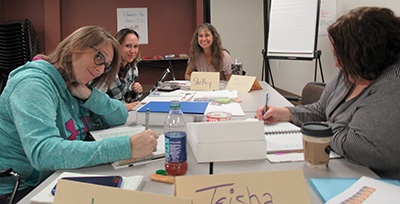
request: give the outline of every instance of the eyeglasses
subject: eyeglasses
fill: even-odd
[[[94,49],[97,53],[94,58],[94,62],[95,64],[101,66],[99,65],[103,65],[105,66],[104,70],[104,74],[105,73],[111,70],[112,66],[107,63],[106,64],[106,60],[104,54],[100,51],[92,46],[89,46],[93,49]]]

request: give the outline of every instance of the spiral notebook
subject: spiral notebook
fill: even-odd
[[[289,122],[278,122],[270,124],[264,126],[264,128],[267,146],[267,154],[271,153],[284,152],[300,152],[303,150],[302,135],[300,131],[301,128]]]

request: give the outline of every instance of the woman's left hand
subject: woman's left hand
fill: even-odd
[[[132,89],[135,93],[139,93],[139,94],[143,92],[143,89],[140,83],[136,82],[132,85]]]
[[[68,85],[68,89],[71,94],[72,95],[82,100],[87,100],[90,96],[92,92],[92,90],[88,88],[85,84],[81,84],[74,82]]]

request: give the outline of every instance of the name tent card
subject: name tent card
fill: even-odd
[[[188,198],[193,200],[193,204],[214,203],[265,203],[284,204],[288,203],[305,204],[311,203],[308,193],[302,169],[295,169],[297,170],[273,171],[226,174],[176,177],[175,190],[175,196],[182,198]]]
[[[228,90],[236,90],[240,92],[249,92],[252,90],[257,90],[262,89],[262,88],[257,79],[257,77],[248,76],[232,75],[225,89]]]
[[[219,85],[220,73],[218,72],[192,72],[190,82],[190,90],[206,90],[210,91],[215,90],[219,90]]]

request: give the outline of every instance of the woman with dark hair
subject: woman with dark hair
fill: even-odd
[[[231,58],[227,50],[223,48],[220,36],[216,29],[210,24],[206,23],[199,26],[195,32],[193,36],[191,41],[190,56],[185,74],[185,79],[190,81],[191,74],[193,71],[214,72],[220,72],[220,78],[227,81],[229,80],[232,74],[231,66],[232,62]]]
[[[6,86],[0,97],[0,169],[6,169],[11,168],[21,176],[21,182],[16,200],[21,198],[55,171],[61,169],[72,169],[93,166],[105,163],[136,158],[142,158],[150,156],[157,144],[158,133],[148,130],[131,136],[108,138],[101,141],[86,141],[92,124],[97,124],[104,128],[126,123],[128,116],[128,111],[121,101],[113,99],[93,86],[99,83],[111,83],[118,72],[120,63],[120,45],[113,36],[108,33],[102,28],[95,26],[86,26],[78,29],[62,41],[50,55],[39,55],[29,62],[11,72]],[[0,203],[7,201],[16,181],[10,177],[1,177],[0,182]]]
[[[371,7],[362,7],[353,10],[337,19],[328,29],[335,60],[335,66],[339,67],[339,74],[328,83],[319,101],[309,105],[281,108],[268,106],[266,113],[263,112],[264,106],[257,109],[257,117],[267,123],[278,121],[290,121],[299,126],[305,122],[314,121],[320,121],[325,122],[331,126],[334,134],[331,146],[335,152],[352,162],[369,167],[382,177],[387,178],[400,179],[400,149],[398,145],[400,141],[400,128],[399,124],[400,118],[400,67],[400,18],[396,17],[390,9]]]
[[[141,58],[139,50],[139,42],[138,44],[139,36],[136,31],[129,28],[123,28],[114,36],[121,45],[121,61],[120,68],[118,74],[115,79],[115,81],[108,86],[104,84],[99,88],[106,93],[111,97],[123,101],[129,111],[139,103],[138,99],[142,96],[143,89],[140,83],[134,81],[138,76],[138,63]]]

